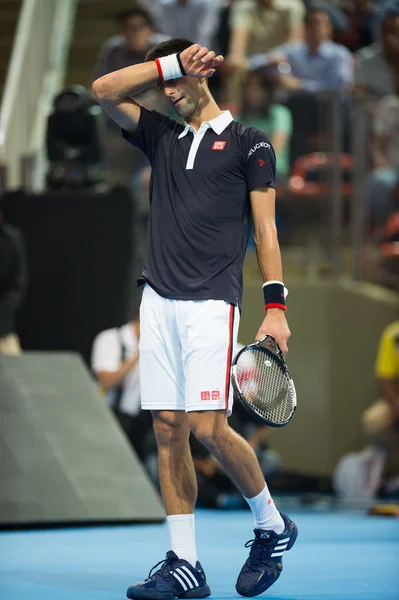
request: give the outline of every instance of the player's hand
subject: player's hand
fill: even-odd
[[[223,63],[224,57],[220,55],[216,56],[215,52],[208,50],[208,48],[195,44],[180,53],[180,59],[184,68],[186,75],[198,78],[205,77],[209,78],[215,73],[216,67]]]
[[[268,310],[265,318],[256,336],[256,341],[259,341],[267,335],[273,337],[276,341],[284,355],[288,352],[287,342],[291,334],[287,323],[284,311],[278,308],[274,308]]]

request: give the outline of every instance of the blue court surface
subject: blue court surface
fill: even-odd
[[[4,532],[0,534],[0,599],[7,600],[116,600],[125,598],[125,591],[129,584],[144,579],[151,567],[161,559],[168,548],[167,526],[157,525],[118,527],[105,527],[34,532]],[[290,512],[299,527],[299,536],[295,547],[284,556],[284,570],[279,580],[264,596],[276,600],[399,600],[399,519],[368,516],[360,514],[305,512]],[[252,519],[249,511],[231,512],[199,511],[197,515],[197,537],[199,556],[215,599],[239,598],[234,586],[237,575],[248,553],[243,544],[252,537]]]

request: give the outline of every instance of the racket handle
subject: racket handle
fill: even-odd
[[[265,335],[258,343],[258,345],[262,345],[267,347],[267,348],[273,352],[278,355],[280,354],[280,350],[278,345],[274,338],[269,335]]]

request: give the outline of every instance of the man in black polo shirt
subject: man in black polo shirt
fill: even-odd
[[[260,131],[234,122],[230,112],[221,112],[209,91],[207,82],[224,58],[187,40],[173,39],[158,45],[149,52],[145,62],[107,75],[94,82],[93,90],[102,106],[122,128],[124,137],[146,154],[152,166],[150,190],[151,211],[148,231],[146,264],[142,277],[144,288],[141,312],[140,364],[142,408],[151,410],[158,447],[160,480],[172,545],[161,568],[146,580],[127,589],[128,598],[169,600],[175,597],[202,598],[211,595],[202,567],[197,561],[194,530],[194,507],[197,493],[195,472],[188,442],[190,430],[214,455],[250,505],[255,520],[255,535],[249,556],[237,580],[236,590],[244,596],[259,595],[276,581],[282,571],[282,554],[295,543],[297,532],[295,524],[275,507],[251,446],[228,426],[227,417],[231,412],[230,365],[237,334],[242,291],[242,268],[250,230],[253,221],[260,269],[264,282],[266,316],[256,336],[272,335],[285,353],[290,332],[285,318],[285,291],[274,216],[275,196],[275,155],[267,137]],[[153,85],[159,85],[178,115],[186,120],[184,126],[157,112],[140,107],[132,96]]]

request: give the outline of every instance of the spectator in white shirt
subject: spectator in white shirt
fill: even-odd
[[[397,79],[397,93],[389,95],[378,102],[375,111],[373,125],[372,151],[373,169],[370,175],[368,188],[371,205],[372,220],[375,225],[382,225],[396,207],[396,197],[399,197],[399,73]]]
[[[139,351],[140,321],[137,313],[132,321],[119,328],[108,329],[98,334],[94,340],[92,349],[91,366],[102,388],[107,394],[107,399],[109,404],[139,457],[143,458],[145,453],[144,448],[145,435],[151,426],[151,420],[148,411],[141,411],[140,400]]]

